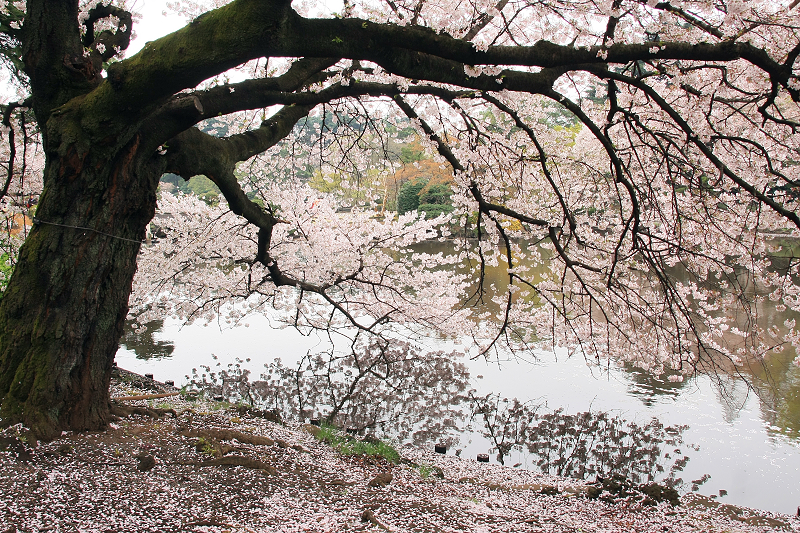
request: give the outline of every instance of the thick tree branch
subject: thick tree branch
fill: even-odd
[[[284,108],[269,119],[263,122],[259,129],[222,139],[217,138],[193,128],[182,133],[173,139],[172,146],[168,148],[166,170],[188,178],[201,174],[205,175],[218,186],[228,202],[232,211],[260,229],[271,229],[277,221],[273,215],[249,199],[241,188],[234,174],[235,164],[266,150],[287,136],[299,120],[306,116],[310,108],[297,106]]]
[[[90,10],[88,18],[84,23],[86,30],[83,41],[84,48],[93,48],[92,54],[102,62],[107,61],[116,55],[118,50],[125,50],[129,46],[132,30],[132,16],[130,12],[116,6],[99,3]],[[95,36],[94,25],[99,20],[112,16],[116,17],[118,21],[116,33],[106,30]]]
[[[245,110],[262,108],[275,105],[312,107],[346,98],[357,98],[362,96],[387,97],[403,94],[425,94],[448,98],[463,98],[474,97],[474,91],[458,91],[435,86],[419,85],[403,90],[398,85],[367,82],[353,83],[349,85],[335,84],[317,92],[297,92],[274,90],[268,90],[275,84],[267,80],[255,80],[251,82],[243,82],[243,88],[237,84],[181,95],[155,116],[162,120],[148,120],[148,124],[153,123],[162,126],[152,131],[153,139],[160,139],[159,144],[178,132],[205,119]]]
[[[22,34],[22,59],[31,84],[32,104],[38,123],[44,125],[52,110],[77,96],[85,94],[96,87],[97,76],[91,62],[83,56],[83,48],[80,37],[78,18],[78,2],[59,0],[29,0],[26,4],[25,19]]]
[[[249,60],[265,56],[316,57],[339,57],[374,61],[390,72],[412,78],[449,83],[482,90],[512,89],[528,92],[543,92],[548,81],[543,77],[542,84],[527,88],[521,84],[507,84],[517,71],[507,71],[500,77],[480,76],[471,80],[463,71],[463,65],[496,65],[553,68],[560,74],[565,68],[583,64],[626,64],[632,61],[677,59],[711,61],[732,61],[744,58],[759,67],[783,85],[792,71],[771,58],[766,52],[747,43],[660,43],[655,51],[651,44],[615,44],[609,47],[576,47],[540,41],[530,46],[492,46],[484,51],[476,50],[472,43],[447,36],[426,28],[398,26],[355,19],[304,19],[291,10],[286,2],[245,0],[237,0],[226,6],[207,13],[179,31],[148,44],[140,53],[109,68],[108,82],[97,89],[91,104],[113,113],[120,109],[146,109],[149,105]],[[237,32],[228,31],[235,25]]]

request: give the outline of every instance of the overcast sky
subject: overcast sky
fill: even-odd
[[[166,2],[162,0],[136,0],[133,4],[133,10],[143,14],[143,19],[138,23],[134,23],[133,30],[136,35],[126,52],[128,58],[136,53],[143,47],[145,43],[156,39],[183,27],[186,23],[184,18],[173,13],[166,8]],[[167,12],[167,16],[164,16],[163,12]]]

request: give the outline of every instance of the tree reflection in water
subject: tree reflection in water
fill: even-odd
[[[190,384],[210,395],[223,397],[229,401],[241,401],[260,408],[274,410],[285,418],[300,420],[319,417],[332,424],[401,440],[411,440],[417,445],[441,441],[453,445],[464,418],[470,374],[456,354],[429,351],[402,341],[373,340],[354,343],[350,352],[326,351],[306,354],[295,366],[285,366],[278,358],[267,364],[260,380],[250,381],[248,370],[242,368],[240,361],[223,369],[219,363],[215,369],[202,365],[200,372],[194,369]]]
[[[599,410],[567,415],[561,408],[551,412],[541,405],[491,394],[480,396],[468,389],[469,375],[466,368],[454,355],[420,349],[403,342],[371,341],[354,344],[351,351],[309,353],[294,366],[285,366],[279,359],[267,364],[260,380],[251,381],[240,360],[226,368],[204,366],[194,372],[190,384],[208,395],[276,411],[285,418],[300,420],[318,417],[340,427],[348,427],[421,445],[442,441],[452,446],[461,431],[475,429],[490,441],[500,463],[504,463],[513,450],[530,453],[538,469],[546,473],[594,481],[599,477],[622,476],[634,483],[659,482],[672,488],[683,483],[677,475],[690,460],[682,451],[682,435],[689,426],[665,426],[654,418],[644,425]]]
[[[119,342],[121,346],[135,353],[137,358],[146,360],[153,359],[158,359],[171,356],[176,346],[170,341],[156,340],[155,335],[161,333],[164,323],[164,319],[147,322],[143,324],[138,324],[136,320],[127,320],[124,327],[123,335]]]
[[[562,408],[549,412],[544,406],[501,397],[497,393],[484,396],[471,396],[471,420],[480,422],[480,433],[492,443],[499,462],[503,465],[512,450],[525,451],[531,454],[539,470],[545,473],[593,481],[598,478],[620,475],[634,483],[658,482],[671,487],[679,486],[684,482],[677,475],[690,460],[679,448],[684,444],[682,436],[688,426],[665,426],[654,418],[643,425],[603,411],[591,411],[568,415]]]

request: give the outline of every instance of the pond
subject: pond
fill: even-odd
[[[538,352],[533,361],[467,361],[473,385],[479,395],[498,394],[497,398],[518,398],[551,413],[562,408],[562,415],[609,412],[609,416],[644,427],[655,417],[665,426],[689,426],[681,430],[681,456],[690,457],[679,477],[685,480],[684,490],[691,490],[692,481],[708,480],[697,488],[701,494],[717,496],[722,502],[794,514],[800,502],[800,440],[798,436],[800,404],[800,369],[790,364],[793,354],[777,355],[771,362],[771,388],[762,388],[757,395],[739,378],[697,375],[680,384],[657,380],[632,368],[596,368],[579,357],[568,358],[558,353]],[[144,334],[126,336],[116,358],[119,366],[139,373],[152,372],[159,381],[171,379],[178,385],[187,383],[193,368],[250,359],[245,365],[257,379],[265,364],[279,357],[288,365],[310,352],[327,349],[328,339],[315,335],[305,336],[293,329],[273,329],[267,316],[254,316],[244,325],[229,329],[199,325],[183,326],[173,320],[152,323]],[[476,454],[489,452],[493,444],[482,436],[478,422],[460,438],[461,456],[475,460]],[[507,454],[503,464],[535,469],[543,457],[524,449]],[[498,459],[494,450],[490,460]]]

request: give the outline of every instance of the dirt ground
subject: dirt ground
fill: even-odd
[[[0,532],[140,532],[317,532],[332,531],[507,532],[735,532],[800,531],[800,519],[737,507],[696,496],[684,496],[677,507],[665,502],[653,505],[641,494],[612,495],[604,492],[601,499],[590,499],[587,484],[407,447],[398,449],[403,459],[396,464],[375,456],[345,455],[314,437],[317,427],[277,420],[268,413],[232,407],[224,403],[172,396],[121,403],[165,410],[165,416],[129,415],[102,433],[65,434],[58,440],[31,446],[22,427],[9,427],[0,434]],[[167,390],[128,372],[112,386],[112,398]]]

